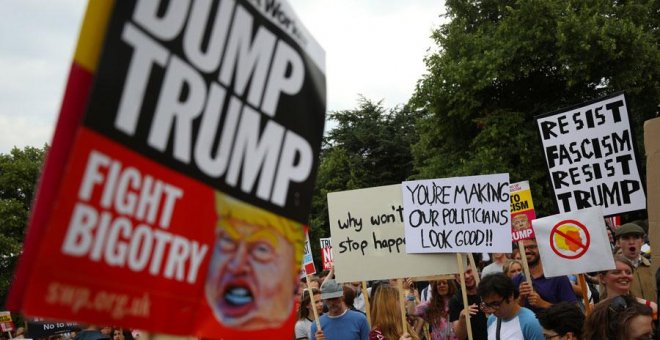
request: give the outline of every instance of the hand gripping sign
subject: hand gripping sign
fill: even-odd
[[[290,338],[295,320],[292,300],[303,249],[303,225],[307,223],[325,116],[324,53],[285,0],[273,6],[253,1],[150,1],[90,1],[52,145],[43,172],[23,252],[7,305],[28,315],[139,328],[155,332],[211,338]]]

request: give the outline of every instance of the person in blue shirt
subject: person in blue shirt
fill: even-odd
[[[532,283],[531,287],[527,282],[523,274],[512,277],[514,285],[518,286],[520,295],[519,304],[533,311],[535,314],[541,311],[549,308],[556,303],[563,302],[577,303],[577,299],[573,290],[570,282],[566,276],[547,278],[544,276],[543,267],[539,253],[536,240],[532,239],[523,241],[525,248],[525,254],[529,267]]]
[[[316,323],[313,324],[311,330],[311,340],[368,340],[370,328],[365,315],[359,312],[348,309],[344,301],[342,286],[333,279],[329,279],[321,286],[321,298],[328,308],[328,312],[322,315],[319,320],[322,329],[317,329]]]
[[[484,277],[478,286],[478,293],[482,300],[480,307],[484,312],[490,314],[487,321],[487,327],[488,339],[514,339],[537,340],[545,339],[542,328],[534,313],[530,310],[519,305],[517,300],[518,293],[511,279],[501,272]]]

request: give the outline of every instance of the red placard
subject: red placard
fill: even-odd
[[[307,221],[325,118],[325,81],[322,50],[300,25],[292,33],[280,19],[298,20],[288,4],[282,1],[277,18],[266,14],[260,3],[241,1],[169,1],[90,2],[52,146],[39,187],[25,245],[8,302],[9,308],[20,309],[27,315],[141,329],[162,333],[227,339],[292,337],[297,276],[303,253],[303,226]]]

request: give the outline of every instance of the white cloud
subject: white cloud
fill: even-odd
[[[384,99],[386,108],[407,102],[412,93],[416,82],[424,72],[423,58],[427,49],[434,45],[429,37],[432,29],[440,24],[439,15],[445,11],[442,1],[432,0],[395,1],[391,0],[289,0],[303,23],[326,51],[328,95],[328,111],[355,108],[359,93],[372,100]],[[21,0],[3,2],[0,14],[0,98],[0,153],[6,153],[15,145],[21,147],[26,145],[41,146],[50,141],[61,102],[86,2],[82,0]]]

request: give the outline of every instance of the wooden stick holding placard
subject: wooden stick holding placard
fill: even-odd
[[[583,299],[585,307],[586,316],[590,315],[591,311],[591,306],[589,302],[588,291],[589,293],[589,288],[587,284],[585,279],[584,274],[579,274],[578,277],[578,282],[580,287],[582,291]]]
[[[362,294],[364,299],[365,305],[365,312],[368,323],[371,329],[370,312],[370,304],[368,290],[366,281],[362,281]]]
[[[315,300],[314,295],[312,290],[309,286],[310,279],[308,274],[306,273],[305,273],[307,288],[310,298],[310,302],[312,309],[314,317],[314,320],[316,324],[317,328],[317,330],[321,330],[321,326],[317,309],[316,308]]]
[[[472,253],[468,253],[469,260],[471,265],[473,269],[475,281],[476,285],[478,286],[480,282],[480,276],[477,269],[478,267],[475,261]]]
[[[406,328],[407,323],[405,307],[405,300],[406,302],[405,293],[403,287],[403,279],[397,279],[397,286],[399,291],[400,309],[402,321],[402,329],[404,333],[407,332],[407,326]]]
[[[518,245],[521,256],[521,263],[522,261],[524,273],[526,280],[530,287],[534,287],[532,285],[532,280],[529,268],[526,257],[525,251],[525,247],[522,241],[518,241]]]
[[[466,329],[469,340],[473,339],[471,327],[470,315],[469,310],[469,304],[467,296],[467,290],[465,280],[465,269],[464,269],[462,257],[460,253],[456,253],[458,265],[458,269],[460,278],[460,283],[461,289],[464,308],[466,309]]]

